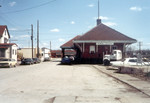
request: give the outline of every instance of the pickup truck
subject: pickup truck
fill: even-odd
[[[113,49],[112,54],[108,55],[109,54],[104,55],[103,62],[104,65],[106,66],[110,65],[110,62],[113,61],[117,61],[122,59],[122,54],[121,50],[114,50]]]

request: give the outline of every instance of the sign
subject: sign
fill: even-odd
[[[114,43],[112,42],[97,42],[96,45],[114,45]]]

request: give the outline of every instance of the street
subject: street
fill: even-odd
[[[0,68],[0,103],[53,103],[53,99],[59,97],[69,98],[70,97],[74,97],[75,99],[74,103],[149,103],[150,99],[149,97],[142,93],[127,85],[122,83],[107,75],[101,72],[100,72],[91,65],[83,64],[85,65],[79,64],[81,65],[60,65],[60,62],[56,61],[50,62],[43,62],[39,64],[31,65],[21,65],[15,68]]]

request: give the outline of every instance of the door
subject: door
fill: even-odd
[[[5,57],[5,49],[0,49],[0,57]]]

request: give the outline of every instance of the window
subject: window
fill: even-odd
[[[6,30],[4,31],[5,33],[6,36]]]
[[[5,50],[1,49],[3,50],[0,50],[0,57],[5,57]]]
[[[95,53],[95,46],[90,46],[90,53],[93,54]]]
[[[4,38],[4,43],[7,43],[8,41],[8,39],[6,38]]]
[[[113,50],[117,49],[117,46],[113,46],[112,49]]]
[[[113,54],[117,54],[116,50],[115,52],[114,50]]]
[[[15,55],[17,55],[17,50],[15,50]]]
[[[11,54],[16,54],[14,52],[14,48],[13,50],[13,53]]]

